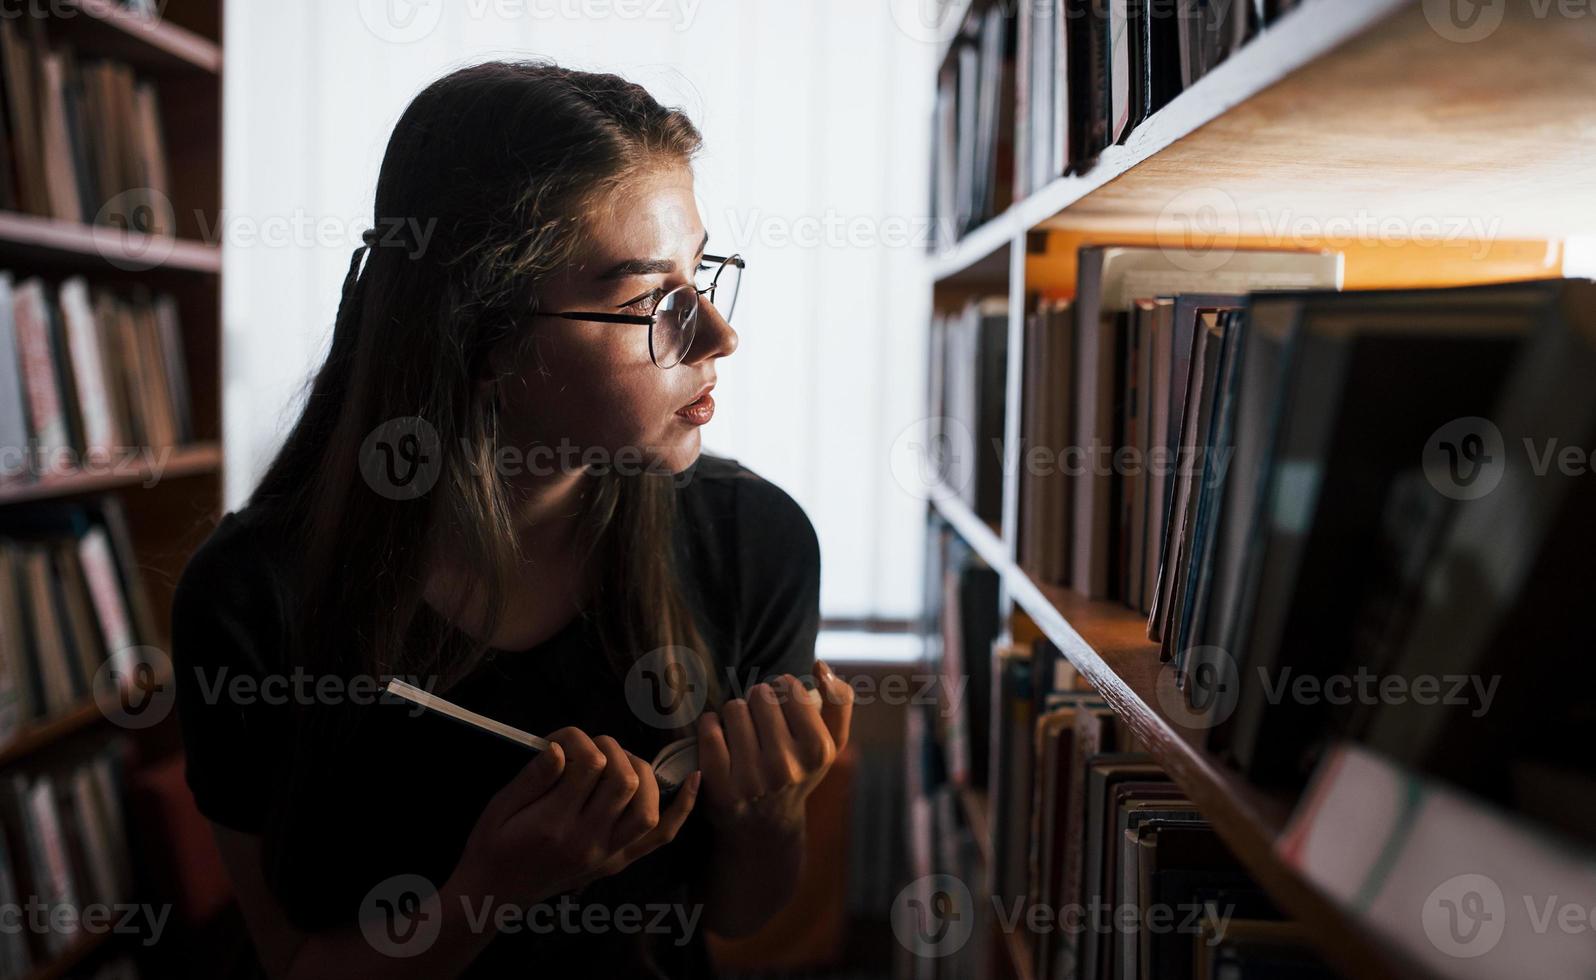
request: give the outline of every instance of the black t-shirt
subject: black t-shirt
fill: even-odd
[[[376,679],[325,686],[296,666],[283,641],[284,597],[294,595],[277,541],[264,532],[255,506],[227,514],[186,566],[173,603],[177,703],[187,755],[187,779],[200,811],[218,824],[261,835],[288,793],[316,801],[314,822],[301,819],[276,835],[282,857],[274,888],[290,919],[306,929],[352,927],[378,903],[389,903],[393,947],[403,951],[411,899],[398,876],[414,874],[441,888],[486,802],[529,757],[506,742],[375,695]],[[717,668],[722,697],[740,696],[751,683],[782,673],[811,676],[819,618],[819,546],[810,520],[788,494],[732,460],[703,454],[677,486],[676,571]],[[467,975],[537,977],[593,976],[698,977],[711,975],[699,909],[688,904],[687,879],[714,859],[713,829],[701,812],[702,799],[674,840],[613,876],[529,910],[491,907],[506,923]],[[639,719],[583,616],[556,635],[528,651],[492,651],[463,681],[436,693],[490,717],[540,735],[574,724],[591,736],[611,734],[629,751],[648,759],[671,735]],[[346,700],[353,727],[306,756],[293,753],[295,715],[283,701],[309,697]]]

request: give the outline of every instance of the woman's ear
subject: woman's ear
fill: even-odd
[[[500,378],[515,374],[517,369],[517,346],[508,335],[501,335],[500,339],[491,346],[483,360],[481,371],[476,379],[479,387],[479,392],[485,393],[485,389],[496,386]]]

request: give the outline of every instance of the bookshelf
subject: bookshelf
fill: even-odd
[[[1160,707],[1160,649],[1146,638],[1146,616],[1116,602],[1098,601],[1035,581],[1018,564],[1019,452],[1027,296],[1073,293],[1076,251],[1091,244],[1160,244],[1206,207],[1221,219],[1206,230],[1218,246],[1333,249],[1346,255],[1344,288],[1443,286],[1562,276],[1566,241],[1596,230],[1596,108],[1585,95],[1596,85],[1596,17],[1563,18],[1527,2],[1508,0],[1501,25],[1481,41],[1462,43],[1431,20],[1420,0],[1305,0],[1108,149],[1084,172],[1054,177],[926,258],[935,311],[955,312],[973,295],[1007,295],[1009,310],[1003,506],[1000,524],[984,522],[952,488],[931,487],[927,505],[1000,576],[1004,643],[1020,631],[1039,631],[1065,654],[1208,820],[1252,877],[1304,931],[1325,960],[1343,976],[1394,978],[1435,976],[1304,879],[1277,848],[1297,801],[1253,786],[1204,747],[1203,738]],[[994,833],[988,797],[978,790],[959,789],[966,824],[976,836]],[[1035,975],[1022,930],[1003,936],[1017,977]],[[955,0],[946,5],[949,33],[988,5]],[[1388,230],[1343,245],[1334,230],[1355,228],[1370,215]],[[1432,240],[1436,223],[1470,249],[1466,258]],[[994,845],[987,839],[982,850],[990,867]],[[953,44],[945,39],[938,63],[946,61]]]
[[[1591,230],[1584,217],[1596,209],[1596,174],[1580,164],[1580,144],[1567,136],[1590,123],[1594,110],[1580,98],[1596,80],[1589,20],[1539,16],[1527,0],[1512,1],[1502,26],[1482,43],[1458,44],[1437,33],[1417,0],[1307,0],[1173,100],[1083,174],[1057,177],[937,253],[929,261],[934,282],[987,282],[1005,275],[995,256],[1041,228],[1154,232],[1189,191],[1221,192],[1235,207],[1220,230],[1242,237],[1277,231],[1279,215],[1320,225],[1366,212],[1414,223],[1420,218],[1481,219],[1502,239],[1554,239]],[[1458,180],[1438,183],[1434,178],[1437,157],[1456,153]]]
[[[119,493],[127,510],[161,635],[167,634],[166,609],[178,573],[196,541],[195,526],[221,513],[220,291],[221,249],[199,235],[221,212],[221,4],[216,0],[172,0],[161,5],[161,17],[151,20],[108,0],[66,0],[49,6],[41,24],[51,43],[70,46],[80,60],[107,58],[125,62],[156,85],[169,160],[171,196],[178,236],[161,236],[13,211],[0,211],[0,266],[21,277],[35,274],[54,284],[69,275],[81,275],[92,285],[145,285],[175,296],[180,313],[184,362],[189,381],[195,441],[171,448],[153,485],[147,465],[120,466],[0,488],[0,506],[105,492]]]
[[[1308,925],[1324,951],[1348,976],[1394,979],[1424,975],[1409,963],[1397,963],[1394,951],[1371,951],[1360,927],[1298,877],[1279,856],[1274,846],[1291,812],[1292,801],[1261,792],[1211,756],[1182,725],[1161,709],[1155,686],[1162,666],[1157,645],[1145,639],[1146,618],[1114,602],[1085,599],[1070,590],[1038,585],[1014,563],[1005,546],[955,495],[937,494],[933,506],[992,568],[997,570],[1012,601],[1055,643],[1151,750],[1156,759],[1213,824],[1241,861],[1290,914]],[[972,833],[990,838],[989,804],[983,792],[962,791]],[[1015,964],[1025,977],[1031,969],[1029,961]]]
[[[186,375],[190,436],[163,447],[129,446],[108,464],[0,484],[0,516],[23,528],[36,506],[78,500],[114,498],[124,516],[131,555],[151,611],[152,636],[140,642],[170,650],[170,602],[180,571],[222,510],[221,250],[212,231],[221,214],[222,138],[222,0],[163,0],[152,17],[113,0],[56,0],[8,18],[22,39],[41,29],[51,51],[68,50],[79,66],[108,61],[125,65],[140,83],[151,83],[162,135],[172,222],[168,231],[156,234],[17,210],[0,210],[0,265],[17,282],[37,278],[51,297],[64,280],[80,276],[92,290],[105,287],[118,296],[149,294],[171,297],[179,329],[171,348]],[[120,732],[90,697],[24,725],[0,746],[0,776],[48,768],[94,739]],[[133,952],[114,933],[85,933],[52,958],[34,956],[29,978],[79,976],[111,957]],[[124,791],[146,767],[167,761],[179,746],[174,717],[149,729],[123,733]],[[102,197],[124,188],[106,186],[103,169],[93,184]],[[88,147],[97,147],[100,131],[85,123]],[[36,113],[48,112],[41,90],[35,88]],[[149,884],[139,878],[134,885],[140,894]]]

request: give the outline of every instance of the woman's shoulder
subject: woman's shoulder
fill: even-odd
[[[266,509],[257,503],[236,510],[225,512],[210,533],[191,555],[179,580],[179,590],[209,592],[237,587],[269,577],[281,577],[281,550],[273,547]]]
[[[702,454],[683,485],[683,498],[703,521],[694,523],[724,561],[721,574],[730,580],[723,583],[736,598],[740,667],[756,667],[761,678],[781,673],[807,674],[812,668],[814,644],[819,625],[820,545],[812,520],[789,492],[732,458]]]
[[[754,557],[773,553],[801,564],[819,566],[819,542],[813,523],[802,507],[789,492],[731,457],[702,453],[694,465],[681,476],[681,499],[685,507],[699,512],[724,525],[729,523],[736,532],[746,558],[751,550]]]
[[[225,514],[191,556],[181,573],[174,593],[172,611],[174,656],[191,660],[243,653],[250,660],[266,659],[257,655],[274,647],[271,641],[282,626],[283,595],[290,577],[284,567],[281,549],[274,546],[266,509],[257,503]],[[231,643],[216,642],[225,636]]]

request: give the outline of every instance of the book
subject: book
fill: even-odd
[[[1161,641],[1161,659],[1170,660],[1176,644],[1175,634],[1186,591],[1191,550],[1201,501],[1202,476],[1206,463],[1218,382],[1225,362],[1225,341],[1231,322],[1223,318],[1224,309],[1193,309],[1194,330],[1188,377],[1183,388],[1186,403],[1180,408],[1181,429],[1173,444],[1179,452],[1179,463],[1173,471],[1164,531],[1163,560],[1149,618],[1148,636]]]
[[[1585,557],[1596,544],[1595,503],[1589,469],[1553,462],[1570,447],[1596,446],[1596,390],[1588,383],[1596,364],[1596,319],[1591,316],[1596,289],[1590,282],[1560,282],[1541,287],[1534,324],[1489,414],[1495,436],[1482,426],[1445,436],[1460,441],[1472,433],[1503,445],[1496,486],[1461,486],[1444,456],[1428,459],[1425,489],[1447,504],[1446,517],[1421,541],[1384,532],[1379,567],[1389,569],[1382,592],[1407,597],[1403,609],[1365,617],[1365,628],[1380,637],[1368,654],[1370,670],[1411,682],[1424,677],[1467,676],[1495,680],[1488,711],[1418,704],[1414,698],[1360,707],[1345,729],[1395,760],[1553,825],[1568,825],[1569,801],[1581,798],[1577,786],[1590,784],[1590,768],[1576,746],[1593,698],[1588,685],[1567,682],[1583,670],[1577,644],[1567,641],[1587,629],[1583,586]],[[1561,800],[1547,799],[1528,788],[1551,777]],[[1596,844],[1596,832],[1582,835]]]
[[[9,742],[21,729],[26,720],[37,716],[43,708],[35,698],[31,685],[31,655],[28,642],[22,572],[18,550],[11,542],[0,538],[0,745]]]
[[[384,685],[384,691],[428,711],[534,752],[548,751],[550,743],[545,739],[469,710],[398,679],[391,679]],[[650,761],[659,785],[661,804],[674,797],[688,777],[698,769],[698,744],[696,736],[688,736],[673,741],[662,747]]]
[[[1222,292],[1339,287],[1342,265],[1338,253],[1237,251],[1217,269],[1194,268],[1177,250],[1152,247],[1090,246],[1079,250],[1075,306],[1076,340],[1075,377],[1075,446],[1088,454],[1086,470],[1075,482],[1071,546],[1071,587],[1090,598],[1117,598],[1114,587],[1123,530],[1115,516],[1123,486],[1113,466],[1105,464],[1120,447],[1119,410],[1124,404],[1122,361],[1130,313],[1137,300],[1197,291]]]
[[[28,394],[18,343],[14,310],[12,273],[0,271],[0,484],[25,480],[29,471],[29,435]]]
[[[1514,309],[1498,302],[1516,289],[1477,290],[1417,296],[1364,293],[1320,298],[1301,311],[1280,389],[1290,396],[1274,410],[1282,414],[1255,511],[1259,519],[1249,546],[1257,590],[1243,596],[1229,653],[1246,671],[1226,748],[1243,770],[1260,783],[1300,788],[1337,714],[1326,699],[1274,698],[1261,679],[1349,677],[1375,657],[1401,598],[1391,597],[1402,574],[1385,570],[1384,527],[1403,535],[1416,525],[1439,527],[1450,502],[1426,480],[1418,447],[1454,419],[1489,416],[1514,359],[1538,319],[1538,303]],[[1355,393],[1381,391],[1379,399],[1356,397]]]
[[[50,324],[44,283],[36,277],[19,283],[12,292],[14,323],[24,384],[26,391],[30,441],[40,454],[47,456],[72,449],[64,401],[57,382],[57,354]]]
[[[88,453],[108,453],[118,446],[126,444],[113,420],[98,330],[86,282],[80,275],[62,281],[59,291],[59,304],[67,342],[65,352],[70,362],[84,426],[84,450]]]
[[[1328,750],[1278,844],[1282,857],[1304,878],[1417,963],[1440,975],[1482,979],[1506,976],[1532,976],[1551,979],[1589,977],[1596,971],[1596,949],[1587,933],[1557,927],[1560,910],[1596,908],[1596,870],[1587,853],[1570,847],[1567,841],[1542,834],[1487,803],[1416,774],[1363,747],[1344,742]]]
[[[0,934],[0,973],[7,977],[20,977],[29,974],[32,968],[32,961],[26,937],[21,930],[7,930]],[[12,864],[10,839],[16,832],[15,828],[0,828],[0,902],[7,908],[19,907],[20,892],[18,879]]]
[[[7,207],[68,222],[103,222],[157,235],[174,234],[169,206],[170,169],[155,83],[135,73],[129,64],[97,56],[81,64],[71,44],[53,43],[45,27],[48,17],[12,19],[0,32],[0,88],[4,89],[5,142],[9,145],[4,178]]]
[[[1071,362],[1073,351],[1071,304],[1068,300],[1043,300],[1026,316],[1024,372],[1022,387],[1021,443],[1018,449],[1020,486],[1019,563],[1038,583],[1061,586],[1068,585],[1068,548],[1071,481],[1065,452],[1071,441]]]

